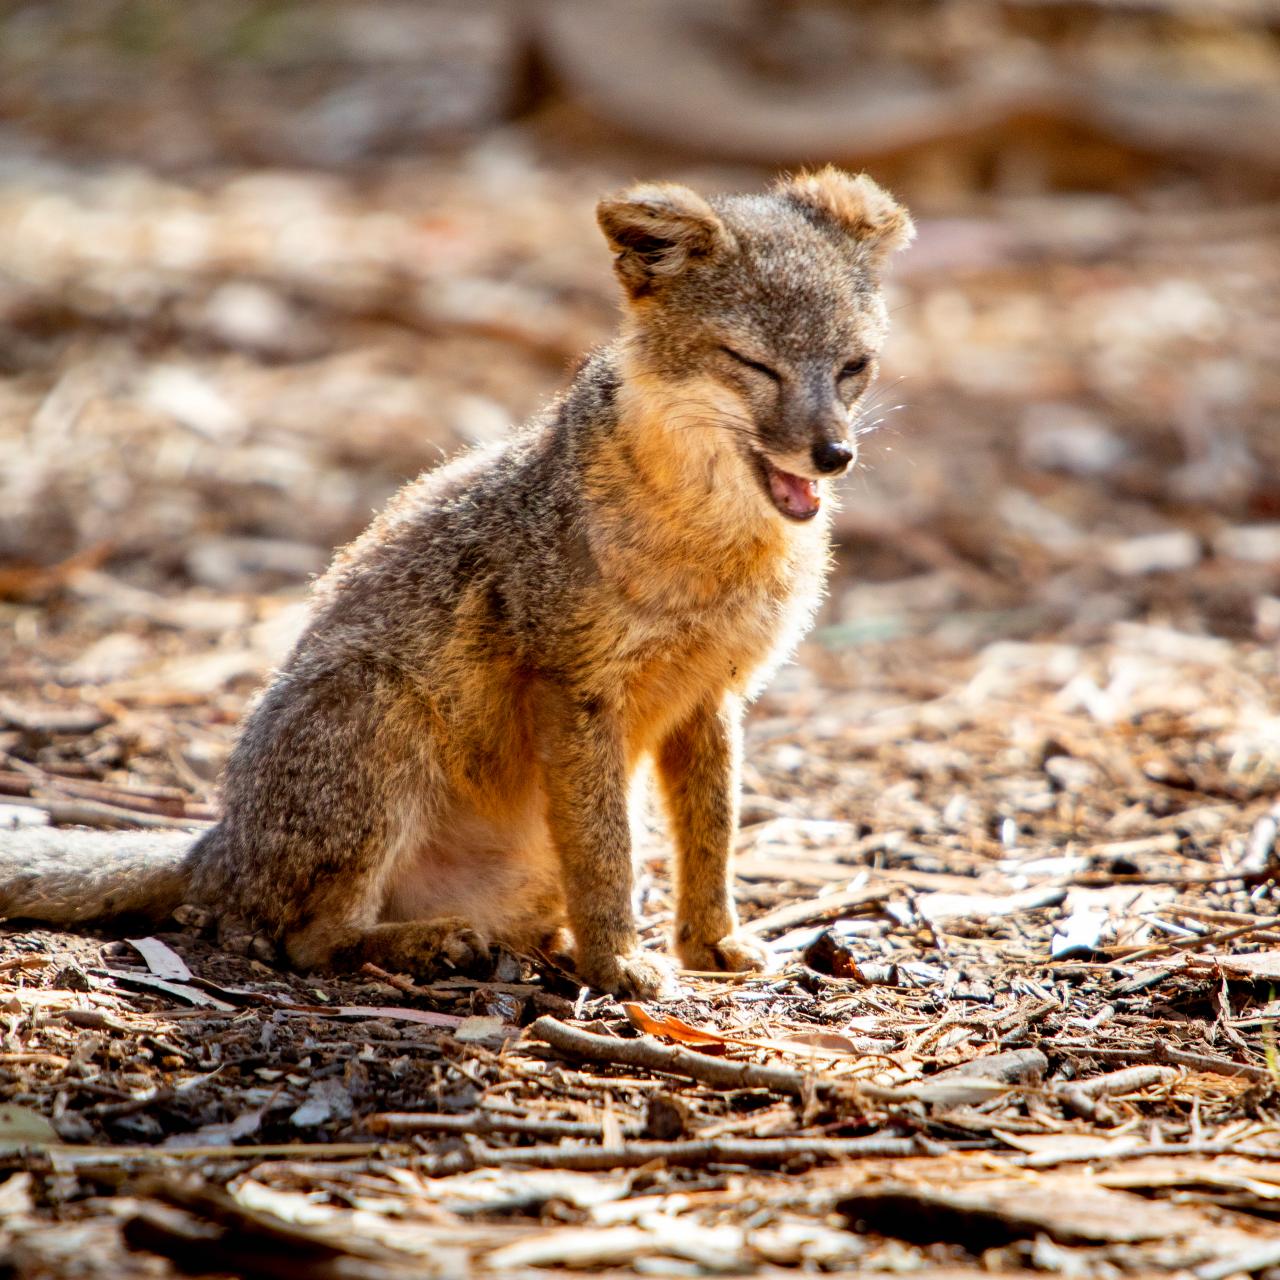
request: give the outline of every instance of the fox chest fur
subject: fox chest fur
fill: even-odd
[[[597,573],[583,613],[592,651],[587,662],[597,695],[617,700],[631,757],[644,752],[699,704],[715,705],[723,696],[755,694],[805,630],[820,598],[829,558],[827,516],[800,527],[758,518],[748,478],[724,464],[722,443],[707,435],[678,435],[673,449],[672,423],[680,421],[678,403],[698,390],[688,382],[675,386],[656,382],[624,366],[617,431],[597,446],[583,476],[588,548]]]
[[[595,681],[602,695],[617,701],[631,758],[647,751],[699,704],[716,704],[727,695],[748,696],[760,688],[806,627],[819,598],[825,554],[816,537],[804,537],[804,547],[751,548],[752,572],[726,574],[724,564],[699,565],[697,556],[682,564],[615,548],[604,564],[605,576],[595,596],[593,642],[600,652]]]

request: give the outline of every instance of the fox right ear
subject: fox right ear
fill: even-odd
[[[823,169],[784,179],[775,188],[777,193],[816,218],[851,237],[874,267],[880,267],[891,254],[905,247],[915,237],[915,228],[908,211],[866,174],[850,175],[830,164]]]
[[[654,292],[663,281],[679,274],[693,260],[708,258],[731,243],[731,235],[709,204],[690,188],[675,184],[646,182],[599,201],[596,219],[615,254],[615,270],[630,297],[638,299]]]

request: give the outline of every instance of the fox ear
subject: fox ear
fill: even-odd
[[[907,210],[866,174],[851,175],[829,164],[822,169],[782,180],[776,188],[778,194],[817,218],[852,237],[863,250],[872,265],[878,267],[893,253],[909,244],[916,234],[914,224]]]
[[[691,189],[675,184],[645,182],[599,201],[596,218],[615,255],[615,270],[631,298],[639,298],[652,293],[665,280],[675,277],[693,260],[708,258],[731,244],[731,235],[709,204]]]

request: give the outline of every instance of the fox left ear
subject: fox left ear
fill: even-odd
[[[905,247],[915,236],[914,224],[907,210],[866,174],[852,175],[828,164],[824,169],[781,180],[776,189],[779,195],[853,238],[863,250],[873,266],[878,267],[893,253]]]
[[[731,244],[731,235],[709,204],[692,189],[676,184],[646,182],[599,201],[596,218],[615,255],[615,270],[631,298],[639,298],[652,293],[662,282],[679,274],[692,260],[708,258]]]

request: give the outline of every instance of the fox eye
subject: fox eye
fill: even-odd
[[[866,371],[870,361],[868,356],[862,356],[850,360],[842,367],[838,375],[840,380],[856,376]]]
[[[776,383],[781,381],[780,376],[777,372],[768,366],[745,356],[730,347],[722,345],[720,350],[741,365],[754,371],[768,378]]]

